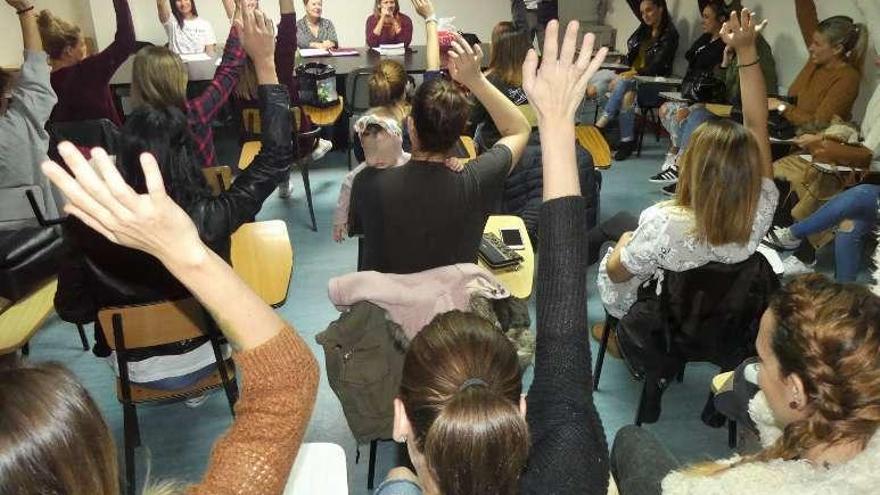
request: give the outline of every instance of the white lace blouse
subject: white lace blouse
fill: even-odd
[[[643,210],[639,220],[639,224],[630,242],[621,252],[621,263],[634,278],[622,283],[613,283],[607,275],[607,265],[612,249],[608,250],[600,265],[598,279],[598,288],[603,303],[608,313],[617,318],[623,317],[636,300],[638,288],[661,270],[684,271],[699,267],[711,262],[731,264],[742,262],[754,253],[771,225],[778,200],[778,191],[772,179],[764,178],[750,238],[747,244],[732,243],[718,246],[713,246],[696,238],[693,234],[695,228],[693,215],[690,210],[674,206],[669,202],[660,203]]]

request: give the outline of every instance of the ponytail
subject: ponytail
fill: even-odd
[[[38,17],[37,22],[44,49],[51,59],[55,60],[59,59],[64,55],[64,51],[68,48],[76,47],[81,38],[81,32],[80,28],[55,16],[48,10],[42,10]]]
[[[438,316],[414,338],[406,355],[399,395],[413,430],[413,446],[425,456],[427,466],[441,493],[463,495],[494,493],[512,494],[517,492],[519,475],[526,463],[529,443],[528,428],[518,406],[522,385],[520,367],[515,349],[506,337],[486,320],[473,314],[454,311]]]
[[[405,97],[408,78],[405,70],[402,65],[395,61],[389,60],[382,60],[375,68],[368,81],[370,107],[391,106],[400,103]]]
[[[861,72],[863,69],[868,48],[869,34],[867,26],[863,23],[856,23],[854,27],[849,43],[844,45],[848,50],[846,53],[847,62],[852,65]]]

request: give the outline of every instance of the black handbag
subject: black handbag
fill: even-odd
[[[501,269],[517,267],[522,262],[523,258],[518,254],[507,246],[495,235],[491,233],[484,233],[481,240],[478,252],[478,256],[482,260],[492,269]]]
[[[57,231],[53,228],[34,227],[11,231],[0,231],[0,297],[15,302],[27,296],[57,274],[61,260],[62,243]]]
[[[681,94],[683,98],[689,101],[700,103],[723,103],[727,101],[725,83],[710,72],[699,72],[697,73],[688,75],[683,81],[681,87]]]
[[[336,86],[336,73],[335,68],[327,64],[316,62],[309,62],[298,66],[295,71],[299,86],[299,99],[302,104],[315,107],[324,108],[333,106],[338,104],[339,98]]]

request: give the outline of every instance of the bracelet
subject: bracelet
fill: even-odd
[[[431,22],[438,23],[438,20],[435,14],[433,14],[430,16],[425,18],[425,22],[426,24]]]
[[[761,60],[759,56],[754,62],[747,64],[737,64],[737,69],[740,69],[750,67],[759,64]]]
[[[22,15],[35,9],[35,6],[31,5],[31,6],[24,9],[20,10],[17,11],[17,15],[21,16]]]

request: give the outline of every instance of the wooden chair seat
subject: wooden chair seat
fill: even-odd
[[[595,168],[600,169],[609,169],[613,161],[610,147],[601,132],[594,125],[578,125],[576,128],[576,138],[581,147],[582,147],[591,154]]]
[[[217,166],[215,167],[209,167],[202,170],[208,184],[214,196],[219,196],[224,191],[228,190],[232,182],[232,174],[230,166]]]
[[[0,313],[0,355],[14,352],[26,345],[30,339],[39,329],[45,320],[54,309],[54,298],[57,288],[57,279],[53,279],[30,295],[14,304],[8,304],[5,310]]]
[[[152,388],[132,383],[130,388],[131,392],[131,402],[137,404],[163,402],[170,401],[178,401],[192,397],[197,396],[206,391],[224,388],[220,373],[218,369],[195,384],[187,388],[172,390],[165,390]],[[235,380],[235,367],[232,359],[227,359],[225,364],[228,375],[234,383]],[[122,386],[121,380],[117,378],[116,383],[117,400],[123,403]]]
[[[325,108],[315,107],[304,105],[302,107],[303,111],[308,115],[310,119],[315,125],[322,126],[329,126],[335,124],[342,114],[344,107],[344,99],[341,95],[337,104],[333,106]]]
[[[505,269],[495,270],[489,269],[482,260],[478,260],[479,265],[490,270],[513,296],[522,299],[528,299],[532,293],[535,265],[535,256],[532,244],[524,222],[521,217],[510,215],[491,215],[484,228],[484,233],[493,233],[501,239],[501,229],[518,229],[523,240],[524,248],[516,252],[524,258],[516,270]]]

